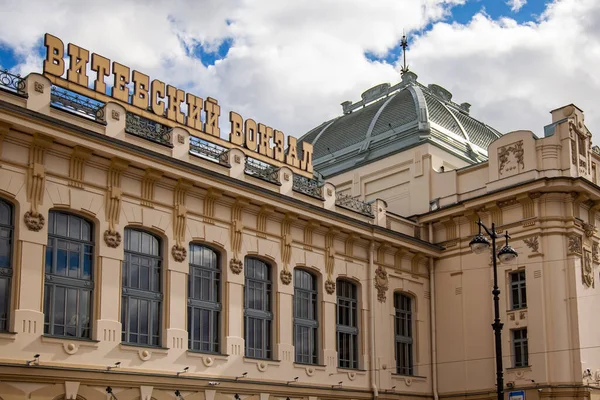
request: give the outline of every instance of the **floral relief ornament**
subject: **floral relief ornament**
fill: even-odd
[[[243,269],[243,265],[242,261],[236,258],[232,258],[229,263],[230,269],[235,275],[239,275],[242,271]]]
[[[292,276],[291,272],[287,269],[283,269],[280,273],[280,278],[282,282],[284,285],[288,285],[290,284],[292,280]]]
[[[24,215],[24,220],[25,224],[29,230],[36,232],[40,231],[44,227],[45,223],[45,218],[41,213],[32,211],[27,211]]]
[[[116,248],[120,245],[122,238],[121,239],[121,234],[115,230],[113,230],[107,229],[104,233],[103,237],[105,242],[107,246],[112,248]]]
[[[325,283],[325,289],[327,293],[331,295],[332,294],[335,292],[336,284],[334,281],[329,278],[328,278]]]
[[[582,268],[582,279],[585,286],[590,287],[595,287],[594,275],[591,257],[591,252],[588,250],[586,250],[584,256]]]
[[[576,234],[570,234],[568,238],[568,249],[569,253],[573,253],[580,254],[582,253],[582,237]]]
[[[386,293],[389,287],[388,276],[387,272],[385,270],[381,265],[375,270],[375,285],[377,292],[378,301],[382,303],[386,301]]]
[[[539,251],[539,240],[538,236],[532,236],[534,237],[527,238],[523,240],[524,242],[533,253],[538,253]]]
[[[592,245],[592,259],[594,263],[600,263],[600,248],[598,243],[594,242]]]
[[[498,149],[498,156],[499,164],[498,171],[501,176],[503,172],[507,172],[517,168],[519,166],[524,169],[524,156],[523,141],[519,141],[510,145],[504,146]],[[506,164],[509,164],[509,157],[511,153],[516,161],[517,165],[511,167],[510,165],[505,171]]]
[[[183,246],[179,244],[174,244],[171,250],[171,253],[176,262],[182,262],[186,259],[187,255],[187,250]]]

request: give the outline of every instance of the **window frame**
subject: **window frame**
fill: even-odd
[[[59,210],[50,210],[48,214],[48,229],[44,268],[44,297],[43,301],[44,319],[44,334],[50,336],[83,339],[91,339],[93,334],[93,312],[95,273],[94,269],[95,247],[95,224],[87,218],[69,211]],[[69,293],[76,293],[75,304],[76,314],[75,335],[67,334],[70,326],[67,322],[67,316]],[[63,301],[63,334],[56,331],[62,327],[56,321],[57,295],[62,291]],[[71,271],[70,264],[73,260],[71,256],[75,247],[78,247],[79,258],[77,271],[79,276],[75,277],[69,276]],[[59,263],[59,255],[60,251],[65,252],[65,267],[66,275],[58,273]],[[71,220],[78,220],[80,237],[76,238],[71,236]],[[65,235],[59,233],[58,220],[61,216],[66,218]],[[85,272],[85,257],[89,258],[89,278],[80,276]],[[87,327],[81,322],[83,306],[87,311]],[[89,239],[83,238],[83,231],[84,224],[88,225]],[[87,294],[87,304],[82,305],[82,294]]]
[[[162,334],[164,287],[163,264],[163,249],[164,243],[161,237],[146,229],[135,227],[126,227],[124,231],[124,257],[121,270],[121,317],[122,329],[121,342],[126,345],[145,347],[162,347]],[[149,264],[148,290],[132,287],[129,281],[131,272],[131,256],[150,261],[155,261],[157,265]],[[128,249],[133,231],[142,235],[146,235],[155,240],[156,250],[156,255]],[[137,331],[132,334],[131,327],[131,300],[136,301],[134,309],[136,313]],[[147,334],[142,333],[143,324],[140,323],[140,317],[144,311],[142,302],[147,302]],[[148,336],[148,343],[142,343],[141,336]],[[141,278],[139,271],[140,264],[136,264],[138,268],[138,283]],[[138,336],[136,341],[130,340],[132,335]],[[154,310],[156,310],[156,322],[153,316]],[[158,282],[153,281],[153,273]],[[154,285],[158,290],[151,289]],[[127,278],[127,286],[124,284]]]
[[[201,243],[190,243],[189,256],[189,263],[187,309],[188,349],[190,351],[203,353],[220,354],[221,348],[221,329],[222,307],[222,284],[221,255],[219,251],[211,247]],[[209,341],[204,343],[201,339],[193,339],[195,328],[194,324],[196,313],[200,313],[198,322],[202,327],[203,319],[202,312],[208,312],[209,336]],[[214,265],[210,266],[202,265],[193,263],[194,248],[198,248],[201,252],[207,250],[212,252],[214,256]],[[208,286],[210,293],[209,300],[194,297],[196,286],[196,277],[200,282],[199,292],[203,289],[202,281],[207,278],[202,276],[202,273],[208,274]],[[208,344],[209,349],[193,348],[196,343],[201,347],[206,343]],[[200,273],[199,277],[196,273]]]
[[[245,347],[244,351],[245,357],[260,359],[272,359],[273,355],[273,289],[273,266],[259,258],[253,257],[245,257],[244,264],[244,335]],[[263,347],[250,347],[250,338],[249,331],[250,325],[255,328],[253,337],[256,338],[257,326],[260,326],[260,339]],[[261,308],[249,308],[250,300],[249,302],[250,285],[253,291],[258,290],[260,296]],[[251,269],[256,276],[256,266],[250,263],[259,263],[263,265],[266,278],[249,277],[249,273]],[[255,339],[253,345],[258,341]]]
[[[318,333],[319,327],[319,316],[318,281],[316,276],[312,273],[301,268],[294,268],[293,328],[294,351],[295,355],[295,363],[313,365],[317,365],[319,360],[318,348],[319,342],[319,337]],[[301,349],[298,343],[299,329],[308,330],[308,352],[299,353]],[[310,279],[310,284],[311,288],[302,287],[302,277]],[[298,316],[300,310],[302,312],[302,307],[306,307],[308,318],[303,318]],[[298,311],[299,301],[303,301],[303,304]]]
[[[510,309],[512,310],[527,309],[527,298],[526,294],[527,288],[526,273],[525,269],[518,269],[520,270],[513,271],[509,273],[510,299]],[[515,290],[517,295],[517,299],[515,299]],[[516,276],[517,280],[514,279]]]
[[[512,329],[511,332],[512,345],[513,357],[513,368],[522,368],[529,367],[528,337],[528,328],[526,327],[516,329]]]
[[[4,266],[0,265],[0,280],[5,282],[6,291],[4,294],[4,298],[5,310],[0,310],[0,332],[10,332],[11,306],[12,287],[13,267],[14,245],[15,215],[15,208],[13,204],[2,198],[0,198],[0,203],[5,206],[8,211],[7,223],[3,223],[0,218],[0,232],[5,231],[7,236],[1,240],[7,240],[8,256],[7,264]],[[4,318],[2,315],[4,312]]]
[[[396,292],[394,295],[394,308],[395,312],[394,319],[394,339],[396,363],[396,374],[400,375],[413,376],[415,372],[414,369],[414,321],[413,317],[414,311],[414,297],[403,292]],[[398,330],[405,330],[404,334]],[[400,357],[403,353],[405,357]]]
[[[338,367],[346,369],[359,369],[360,351],[359,332],[359,317],[358,306],[359,288],[356,283],[348,279],[338,279],[336,285],[336,348],[338,356]],[[350,321],[350,325],[340,324],[340,315],[342,312],[342,307],[348,308],[348,317]],[[344,340],[348,345],[348,359],[342,359],[340,349]],[[339,293],[344,291],[344,288],[351,289],[351,298]],[[346,304],[341,305],[340,299]]]

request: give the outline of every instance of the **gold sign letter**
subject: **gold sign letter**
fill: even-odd
[[[256,122],[252,119],[247,119],[245,122],[245,147],[252,151],[256,151],[258,142],[257,126]]]
[[[44,45],[46,48],[46,59],[43,65],[43,72],[59,77],[61,77],[64,73],[65,66],[63,56],[64,58],[64,45],[62,41],[58,38],[47,33],[45,35]]]
[[[274,149],[273,147],[274,153],[273,158],[278,161],[283,162],[285,161],[284,144],[284,133],[278,130],[275,130],[274,133]]]
[[[288,136],[288,150],[286,158],[286,164],[287,164],[296,168],[299,168],[299,164],[300,164],[299,160],[297,156],[297,139],[291,136]]]
[[[187,119],[186,124],[190,127],[202,131],[202,123],[200,115],[203,108],[203,99],[193,95],[187,92],[186,98],[186,102],[188,107],[187,114]]]
[[[243,146],[244,142],[243,123],[243,119],[241,115],[230,110],[230,117],[229,117],[231,124],[231,131],[229,137],[229,141],[233,144],[240,146]]]
[[[208,97],[205,103],[205,127],[204,131],[208,134],[216,137],[220,137],[219,119],[220,113],[220,108],[217,100],[210,97]]]
[[[172,86],[168,85],[167,88],[168,105],[167,114],[167,118],[173,121],[175,121],[181,124],[185,123],[183,114],[181,111],[181,104],[184,100],[184,93],[183,91]]]
[[[147,110],[149,103],[149,88],[150,84],[149,80],[149,76],[134,70],[132,74],[132,79],[134,83],[134,92],[132,98],[132,105],[140,108],[144,110]]]
[[[130,69],[124,65],[114,62],[112,67],[113,71],[114,79],[113,87],[111,92],[111,96],[116,99],[128,103],[129,101],[129,91],[127,86],[129,83]]]
[[[270,146],[270,142],[273,135],[273,129],[263,124],[259,123],[258,130],[260,138],[260,142],[258,148],[258,152],[269,157],[273,158],[273,151]]]
[[[86,68],[89,61],[89,51],[70,43],[68,45],[68,53],[70,57],[70,64],[69,69],[67,72],[67,80],[83,86],[87,88],[88,84],[88,78]]]
[[[151,86],[151,98],[152,110],[156,115],[160,116],[164,116],[165,110],[165,105],[164,101],[158,99],[164,98],[165,92],[165,83],[158,80],[153,80]]]
[[[91,64],[91,69],[97,73],[96,79],[94,82],[94,90],[102,94],[106,94],[106,85],[104,81],[104,77],[108,77],[110,73],[110,60],[104,57],[94,53],[92,53]]]
[[[314,172],[313,171],[312,158],[313,148],[312,144],[306,142],[302,142],[303,159],[302,160],[300,165],[301,169],[310,173]]]

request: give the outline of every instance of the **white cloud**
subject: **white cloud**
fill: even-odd
[[[80,1],[64,0],[60,2],[0,0],[5,11],[0,29],[0,45],[11,46],[22,59],[21,71],[41,70],[41,61],[35,54],[44,33],[48,32],[167,82],[177,85],[202,97],[210,96],[219,99],[224,111],[234,110],[296,136],[341,113],[340,103],[345,100],[358,100],[363,90],[382,82],[396,83],[400,79],[399,66],[367,61],[365,51],[381,56],[398,43],[403,31],[418,32],[433,24],[432,30],[413,35],[407,62],[423,84],[436,83],[449,89],[457,102],[469,102],[474,116],[504,132],[519,129],[531,129],[539,135],[550,121],[549,110],[573,102],[585,111],[587,126],[600,133],[600,110],[596,98],[600,83],[595,67],[600,64],[600,5],[596,0],[554,0],[536,22],[520,24],[508,17],[495,21],[485,14],[478,14],[467,25],[445,22],[453,5],[462,4],[465,0],[354,0],[288,1],[192,0],[159,1],[107,0],[82,6]],[[216,49],[225,38],[233,40],[228,56],[207,68],[193,54],[194,47],[201,43],[207,49]],[[223,135],[228,134],[227,124],[223,124]]]
[[[511,11],[516,13],[520,11],[520,10],[527,2],[527,0],[508,0],[506,3],[507,5],[511,7]]]

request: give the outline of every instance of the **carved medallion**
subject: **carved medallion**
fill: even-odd
[[[385,270],[381,265],[375,271],[375,278],[374,283],[377,290],[377,295],[378,301],[382,303],[386,301],[386,293],[389,287],[388,276],[387,272]]]
[[[45,219],[43,215],[39,212],[27,211],[24,215],[24,221],[29,230],[37,232],[43,228],[45,224]]]
[[[187,251],[186,248],[178,244],[174,244],[171,250],[171,253],[176,262],[182,262],[186,259],[187,255]]]
[[[332,294],[335,292],[336,287],[336,283],[330,279],[328,278],[325,283],[325,289],[327,293],[331,295]]]
[[[568,252],[570,253],[581,254],[582,252],[582,237],[576,234],[570,234],[568,237]]]
[[[34,82],[34,89],[36,92],[43,93],[44,91],[44,84],[43,84],[39,82]]]
[[[291,283],[292,279],[292,275],[290,271],[286,269],[285,269],[280,272],[280,278],[282,282],[284,285],[288,285]]]
[[[595,286],[593,269],[591,252],[589,250],[585,250],[584,258],[582,266],[582,276],[583,284],[589,288]]]
[[[116,248],[120,245],[121,241],[121,234],[115,230],[111,230],[107,229],[104,233],[103,237],[105,242],[107,246],[112,248]]]
[[[595,242],[592,245],[592,259],[594,263],[600,263],[600,251],[599,244]]]
[[[537,236],[532,236],[534,237],[527,238],[523,240],[524,242],[533,253],[538,253],[539,251],[539,237]]]
[[[242,272],[243,268],[243,262],[240,260],[235,258],[231,258],[229,266],[230,266],[230,270],[235,274],[238,275]]]
[[[591,237],[595,234],[596,230],[596,228],[594,225],[587,223],[583,223],[583,228],[585,232],[586,237]]]

